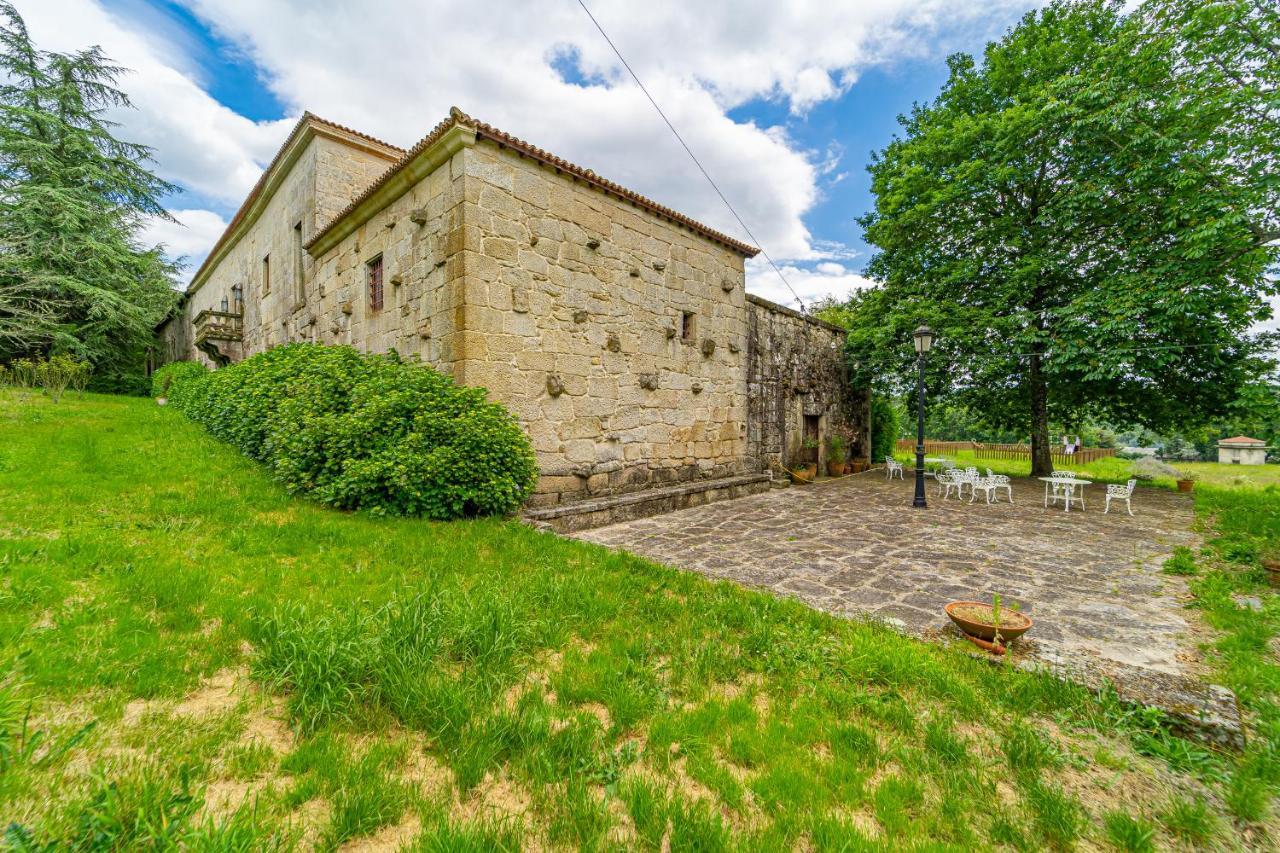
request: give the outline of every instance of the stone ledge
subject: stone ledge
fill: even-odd
[[[526,510],[522,516],[534,525],[562,532],[572,532],[699,505],[758,493],[770,489],[772,476],[766,472],[690,482],[679,485]]]

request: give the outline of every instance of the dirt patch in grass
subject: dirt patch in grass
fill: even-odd
[[[503,770],[496,773],[487,773],[479,783],[462,799],[456,801],[451,811],[452,817],[471,822],[480,821],[513,819],[521,822],[533,812],[533,798],[525,787],[511,778]]]
[[[400,823],[385,827],[368,836],[351,840],[341,845],[338,849],[344,853],[382,853],[382,851],[397,851],[405,848],[421,831],[421,824],[418,817],[410,813]]]
[[[248,781],[226,780],[218,780],[209,784],[205,789],[204,806],[204,814],[216,820],[222,820],[236,812],[241,806],[252,802],[261,787],[259,783]]]
[[[243,694],[240,684],[247,677],[243,671],[224,669],[202,682],[201,686],[178,703],[173,709],[174,713],[182,716],[203,717],[221,714],[233,709],[238,705]]]
[[[315,849],[317,840],[328,822],[332,805],[322,798],[313,798],[300,805],[292,814],[290,818],[290,823],[302,832],[300,849]]]
[[[436,796],[445,796],[453,789],[454,779],[452,770],[418,746],[410,751],[400,775],[404,780],[419,789],[420,793],[426,793]]]
[[[1078,761],[1068,758],[1066,765],[1050,771],[1053,779],[1082,803],[1090,813],[1097,815],[1119,809],[1135,814],[1153,816],[1175,796],[1206,799],[1221,807],[1214,792],[1192,775],[1172,771],[1165,763],[1137,754],[1129,744],[1097,734],[1079,734],[1065,730],[1047,720],[1040,728],[1059,748],[1064,755],[1084,756],[1089,762],[1088,768],[1081,768]],[[1105,753],[1109,758],[1105,767],[1098,758]]]

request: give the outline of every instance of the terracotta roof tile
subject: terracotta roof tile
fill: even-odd
[[[348,215],[453,126],[462,125],[475,131],[477,138],[485,138],[579,179],[616,198],[627,201],[660,217],[684,226],[698,234],[748,257],[754,257],[760,249],[728,236],[640,194],[599,176],[589,169],[579,166],[472,117],[453,106],[448,118],[436,125],[429,134],[417,143],[308,241],[308,247],[319,241],[322,236]]]
[[[1220,440],[1218,444],[1237,445],[1266,445],[1264,440],[1243,436],[1237,436]]]

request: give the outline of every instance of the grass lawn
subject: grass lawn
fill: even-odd
[[[1280,493],[1203,490],[1214,541],[1187,561],[1215,634],[1214,663],[1245,700],[1260,733],[1244,756],[1218,754],[1168,733],[1159,718],[1043,676],[1029,675],[750,591],[499,520],[442,524],[341,514],[286,496],[262,470],[152,401],[93,395],[61,401],[0,388],[0,775],[0,805],[9,846],[19,849],[333,849],[359,840],[375,848],[429,850],[548,848],[722,849],[1111,848],[1131,850],[1258,847],[1277,837],[1271,801],[1280,783],[1276,661],[1268,646],[1280,622],[1276,599],[1257,587],[1255,521],[1280,538]],[[1261,611],[1236,604],[1240,591],[1259,597]]]
[[[1264,489],[1270,486],[1280,486],[1280,465],[1245,466],[1208,462],[1179,462],[1170,464],[1179,471],[1190,472],[1204,485],[1234,490],[1245,489]],[[1076,464],[1061,466],[1076,471],[1079,476],[1100,482],[1122,483],[1131,477],[1132,461],[1110,456],[1082,465]],[[988,467],[997,473],[1025,477],[1030,475],[1031,465],[1029,460],[994,459],[978,459],[973,451],[960,451],[946,456],[960,467],[974,466],[984,471]],[[914,452],[897,451],[894,456],[909,467],[914,467]],[[1176,484],[1172,478],[1157,478],[1152,484],[1172,488]]]

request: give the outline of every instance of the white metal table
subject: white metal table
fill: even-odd
[[[1044,506],[1048,508],[1049,498],[1050,484],[1057,484],[1070,486],[1073,489],[1078,486],[1081,493],[1080,501],[1083,509],[1084,503],[1083,494],[1085,486],[1090,485],[1094,482],[1076,478],[1052,477],[1039,477],[1038,479],[1045,483],[1044,502]],[[1064,498],[1064,511],[1069,512],[1072,497],[1068,496]]]
[[[929,470],[928,466],[933,465],[941,468],[951,464],[951,460],[945,457],[931,457],[927,456],[923,459],[926,465],[926,475],[931,475],[936,477],[937,470]]]

